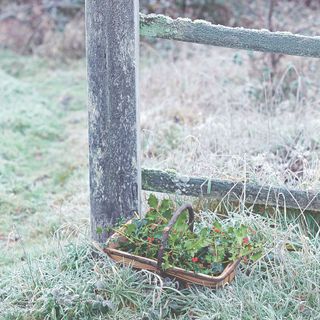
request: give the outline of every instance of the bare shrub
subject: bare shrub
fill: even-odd
[[[19,0],[12,1],[0,0],[0,26],[2,45],[13,50],[25,53],[39,52],[50,57],[61,57],[78,58],[84,56],[84,0],[78,0]],[[311,34],[317,31],[315,8],[320,6],[318,2],[308,0],[304,1],[274,0],[267,1],[245,0],[232,0],[228,1],[214,0],[181,0],[177,1],[161,0],[141,0],[139,9],[147,14],[152,12],[165,14],[175,18],[181,16],[196,19],[204,19],[215,23],[233,26],[241,26],[255,28],[265,28]],[[273,55],[267,66],[275,70],[279,60],[278,56]],[[299,27],[296,29],[296,21],[299,21]],[[273,3],[271,11],[269,3]],[[51,48],[53,44],[57,48]]]
[[[84,12],[80,11],[77,15],[68,22],[62,31],[58,31],[54,28],[45,34],[42,42],[40,46],[33,49],[35,53],[41,56],[53,58],[58,58],[63,60],[68,59],[78,59],[83,57],[85,53],[85,33]]]

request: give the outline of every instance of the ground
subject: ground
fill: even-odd
[[[92,253],[88,235],[89,216],[88,197],[86,84],[85,61],[61,63],[33,57],[23,57],[3,50],[0,54],[0,250],[0,319],[121,319],[125,316],[131,319],[318,319],[320,312],[320,277],[319,234],[308,235],[297,221],[289,222],[286,214],[278,212],[273,218],[261,217],[243,206],[228,209],[232,220],[244,220],[256,228],[266,242],[266,256],[255,265],[242,267],[233,284],[222,290],[216,291],[196,287],[177,291],[177,284],[144,271],[138,272],[116,266],[105,257]],[[313,59],[283,58],[275,79],[271,79],[263,63],[269,58],[265,55],[163,41],[159,44],[141,43],[141,122],[143,165],[149,168],[175,169],[184,174],[277,185],[306,190],[319,189],[319,144],[320,140],[319,77],[319,62]],[[288,241],[297,244],[298,252],[288,252],[285,248]],[[210,220],[216,214],[206,211],[201,214]]]

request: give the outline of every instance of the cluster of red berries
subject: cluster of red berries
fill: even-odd
[[[148,237],[147,240],[150,244],[151,243],[154,241],[154,237]]]
[[[243,242],[242,240],[243,244],[248,244],[249,243],[249,239],[250,238],[247,237],[243,238]]]
[[[216,232],[217,233],[221,233],[221,235],[224,235],[224,231],[223,233],[219,228],[215,227],[212,227],[212,231]]]
[[[190,260],[192,260],[192,262],[196,263],[197,261],[198,263],[199,259],[198,257],[194,257]]]

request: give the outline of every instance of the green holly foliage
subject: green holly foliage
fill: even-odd
[[[163,268],[167,269],[171,267],[179,267],[189,271],[211,275],[219,275],[228,264],[241,258],[248,260],[257,261],[262,255],[263,249],[263,245],[255,239],[255,231],[251,228],[242,224],[235,226],[225,226],[218,220],[214,221],[211,228],[207,227],[200,228],[196,226],[196,232],[191,232],[188,227],[188,216],[186,210],[179,217],[170,232],[166,249],[163,258]],[[144,218],[140,219],[134,219],[130,222],[119,227],[115,231],[125,237],[128,241],[119,243],[119,249],[133,254],[152,259],[157,259],[158,254],[160,247],[164,229],[171,219],[176,206],[170,199],[166,199],[159,201],[155,195],[151,194],[148,199],[149,209]]]

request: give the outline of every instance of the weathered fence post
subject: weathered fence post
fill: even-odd
[[[119,217],[129,217],[136,211],[140,211],[140,198],[141,182],[139,144],[138,73],[139,15],[138,10],[139,0],[86,0],[86,7],[88,95],[89,129],[90,198],[91,208],[91,228],[93,240],[104,242],[108,235],[108,228],[114,224]]]

